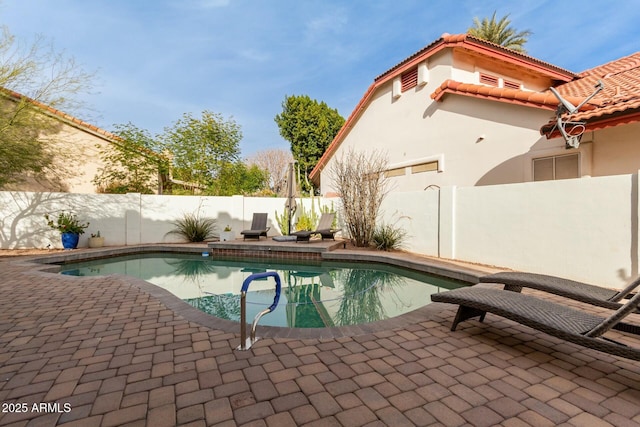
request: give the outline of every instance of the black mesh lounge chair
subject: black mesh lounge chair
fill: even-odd
[[[540,290],[575,300],[602,307],[613,309],[619,309],[622,305],[621,300],[628,297],[640,284],[640,277],[633,281],[622,290],[618,291],[571,280],[552,276],[532,273],[514,272],[500,272],[479,278],[481,283],[490,283],[505,284],[504,289],[509,291],[520,292],[525,287]]]
[[[252,238],[260,239],[260,236],[267,236],[267,233],[271,227],[267,227],[267,213],[254,213],[251,226],[251,229],[242,231],[243,239]]]
[[[304,241],[308,242],[311,236],[316,234],[320,234],[323,240],[326,238],[330,238],[335,240],[334,234],[340,230],[331,228],[335,218],[335,213],[323,213],[320,219],[317,227],[315,231],[301,231],[290,233],[297,237],[297,241]]]
[[[460,322],[479,316],[481,323],[487,312],[500,316],[567,341],[590,348],[629,359],[640,360],[640,349],[628,346],[604,337],[603,334],[612,329],[640,335],[640,326],[621,322],[628,314],[636,310],[640,301],[639,293],[606,318],[553,302],[524,294],[497,289],[469,287],[430,295],[433,301],[460,305],[450,330],[455,330]]]

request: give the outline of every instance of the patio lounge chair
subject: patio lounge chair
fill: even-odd
[[[267,213],[254,213],[251,226],[251,229],[242,231],[243,239],[246,240],[246,238],[255,238],[260,239],[260,236],[267,236],[267,233],[271,227],[267,227]]]
[[[604,337],[603,334],[612,329],[640,335],[640,326],[621,322],[627,315],[637,309],[640,299],[639,293],[606,318],[550,301],[524,294],[497,289],[476,287],[461,288],[431,295],[432,301],[460,305],[450,330],[455,331],[459,323],[477,316],[482,323],[487,312],[494,314],[567,341],[590,348],[629,359],[640,360],[640,349],[628,346]]]
[[[335,218],[335,213],[323,213],[320,219],[317,227],[315,231],[308,231],[304,230],[291,233],[293,235],[297,237],[297,241],[304,241],[309,242],[311,236],[316,234],[320,234],[323,240],[327,238],[335,239],[334,234],[341,230],[331,228]]]
[[[490,283],[505,284],[504,289],[516,292],[521,292],[522,288],[526,287],[543,291],[578,301],[594,305],[612,309],[619,309],[622,305],[621,300],[628,297],[640,284],[640,277],[636,279],[620,291],[605,288],[571,280],[552,276],[532,273],[514,272],[500,272],[479,278],[481,283]]]

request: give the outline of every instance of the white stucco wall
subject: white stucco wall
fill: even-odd
[[[81,222],[89,222],[90,226],[80,238],[79,247],[87,247],[89,234],[99,231],[105,239],[105,245],[110,246],[173,242],[181,241],[177,235],[168,233],[174,228],[173,222],[189,213],[198,213],[202,218],[215,218],[218,232],[230,225],[237,238],[241,238],[240,231],[250,228],[254,212],[264,212],[268,214],[269,236],[282,234],[275,215],[284,213],[285,198],[257,198],[238,196],[225,197],[203,196],[169,196],[130,194],[123,195],[103,194],[82,194],[27,192],[0,192],[0,249],[62,247],[59,233],[49,228],[44,218],[45,213],[55,216],[62,211],[75,213]],[[319,215],[322,204],[337,210],[338,205],[334,200],[317,198],[313,199],[297,199],[299,207],[297,215],[303,210],[303,205],[308,213],[313,208]]]
[[[458,259],[562,276],[612,287],[619,287],[638,274],[638,198],[637,175],[622,175],[587,179],[577,179],[508,185],[456,189],[455,230],[455,246],[447,256]]]
[[[358,151],[380,150],[387,154],[390,169],[436,160],[440,161],[441,171],[425,172],[412,174],[410,168],[405,168],[405,175],[392,178],[395,191],[419,191],[430,185],[459,185],[468,186],[530,181],[532,157],[546,153],[551,149],[557,150],[561,142],[550,142],[539,134],[539,127],[548,120],[551,112],[532,108],[459,96],[446,96],[442,102],[432,101],[429,96],[434,87],[430,84],[404,92],[400,98],[392,100],[390,83],[380,88],[321,173],[321,193],[325,194],[336,191],[332,188],[331,171],[333,162],[352,149]]]
[[[420,191],[390,193],[383,204],[380,221],[404,228],[407,233],[406,250],[416,253],[507,268],[555,275],[606,286],[620,288],[640,273],[640,219],[638,173],[623,175],[578,179],[485,186],[454,187],[448,186]],[[200,209],[201,215],[218,219],[219,229],[230,223],[236,232],[249,227],[253,212],[268,212],[271,227],[270,236],[279,234],[275,214],[283,212],[284,198],[267,198],[130,195],[80,195],[53,193],[0,192],[0,248],[61,247],[59,233],[47,227],[43,215],[61,210],[73,210],[81,220],[92,222],[86,234],[81,237],[80,246],[86,248],[88,234],[100,230],[108,246],[143,243],[177,242],[177,237],[167,234],[173,227],[170,223],[185,214]],[[331,204],[339,210],[338,199],[316,199],[315,203]],[[308,209],[311,200],[305,200]]]
[[[390,193],[384,201],[381,208],[380,223],[390,224],[396,227],[400,227],[406,231],[406,238],[407,248],[414,252],[435,256],[439,255],[440,232],[439,228],[440,218],[439,212],[440,198],[440,190],[435,188],[424,191],[416,192],[398,192]]]
[[[594,142],[585,144],[593,146],[593,176],[600,176],[633,173],[640,168],[640,123],[633,123],[605,129],[585,134],[583,140],[589,140]]]

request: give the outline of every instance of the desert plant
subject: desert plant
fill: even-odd
[[[331,206],[325,205],[319,205],[319,213],[316,209],[316,204],[315,196],[311,193],[311,206],[309,210],[305,209],[304,205],[301,197],[296,206],[297,214],[295,220],[295,224],[292,219],[292,230],[300,231],[303,230],[315,230],[319,221],[320,216],[324,213],[336,212],[332,202]],[[275,217],[282,234],[287,235],[288,217],[288,209],[285,208],[282,214],[275,212]],[[337,218],[334,218],[334,223],[332,224],[332,228],[337,228]]]
[[[391,224],[382,224],[375,229],[372,238],[373,243],[377,249],[387,251],[403,248],[407,234],[404,229]]]
[[[216,237],[215,231],[216,227],[216,220],[211,218],[201,218],[198,214],[188,213],[181,218],[171,223],[176,227],[168,233],[171,234],[176,234],[180,236],[188,242],[201,242]]]
[[[379,210],[383,200],[389,192],[388,179],[384,173],[387,167],[387,157],[377,151],[367,152],[357,152],[352,149],[340,158],[335,160],[330,171],[333,182],[334,188],[341,196],[342,202],[342,217],[353,244],[358,247],[366,247],[371,243]]]
[[[85,229],[89,226],[89,223],[81,223],[77,218],[76,214],[64,212],[59,213],[55,220],[50,217],[49,214],[45,214],[44,216],[48,226],[62,233],[68,233],[83,234]]]
[[[312,198],[312,206],[308,211],[301,202],[299,205],[299,211],[297,219],[295,226],[296,231],[309,230],[314,230],[317,224],[318,218],[317,214],[314,208],[314,198]]]
[[[282,235],[287,235],[288,233],[289,210],[289,209],[285,208],[283,213],[281,215],[276,211],[275,210],[275,215],[276,221]]]

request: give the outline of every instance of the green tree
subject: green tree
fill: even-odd
[[[319,102],[305,95],[286,96],[282,104],[283,111],[274,118],[279,128],[282,137],[290,142],[292,154],[302,172],[307,177],[343,125],[345,120],[336,109],[332,109],[324,102]],[[311,187],[306,180],[301,184],[307,191]]]
[[[506,15],[499,20],[496,20],[496,12],[495,10],[491,19],[485,18],[481,21],[475,16],[473,20],[475,24],[467,30],[467,34],[498,44],[505,47],[522,53],[526,53],[524,46],[532,32],[528,30],[519,32],[511,26],[511,22],[508,18],[509,14]]]
[[[115,143],[100,147],[100,155],[105,166],[99,170],[93,181],[103,192],[122,194],[132,192],[149,194],[153,193],[154,187],[160,177],[166,174],[168,168],[167,159],[157,152],[160,144],[146,130],[140,129],[131,123],[115,125],[114,133],[120,139]]]
[[[200,118],[193,118],[190,113],[186,113],[170,128],[166,128],[162,138],[164,146],[172,155],[172,171],[175,179],[194,184],[202,188],[210,187],[219,176],[223,166],[237,162],[240,154],[239,143],[242,137],[240,126],[231,118],[225,119],[219,114],[204,110]]]
[[[74,99],[80,93],[87,92],[90,86],[92,75],[82,70],[72,59],[55,52],[52,46],[48,45],[43,38],[38,38],[24,50],[5,25],[0,30],[0,188],[23,180],[25,176],[41,177],[46,175],[52,182],[59,181],[71,171],[70,167],[65,167],[63,162],[56,162],[62,152],[66,161],[74,154],[61,150],[57,136],[60,130],[61,122],[47,115],[49,107],[71,113],[83,105]]]
[[[268,187],[268,176],[267,172],[254,165],[248,167],[242,162],[239,161],[234,163],[229,163],[223,164],[217,178],[213,182],[206,192],[211,195],[226,196],[237,195],[241,194],[246,195],[250,195],[255,193]]]

